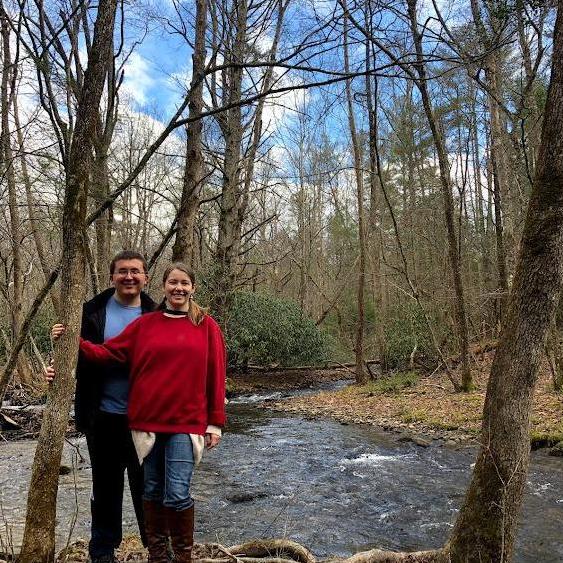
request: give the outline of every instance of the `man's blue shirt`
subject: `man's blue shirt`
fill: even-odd
[[[106,372],[106,376],[102,390],[100,409],[105,412],[117,414],[126,414],[127,410],[129,386],[128,377],[114,373],[115,372],[109,367]],[[106,306],[106,314],[104,334],[104,341],[114,337],[121,333],[126,326],[142,314],[141,306],[128,306],[120,304],[113,295],[109,300]]]

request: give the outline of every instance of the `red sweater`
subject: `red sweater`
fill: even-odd
[[[207,315],[198,327],[185,317],[166,317],[161,310],[141,316],[131,323],[117,336],[99,345],[80,339],[80,353],[89,361],[108,364],[112,361],[129,364],[130,382],[128,416],[131,429],[154,432],[204,434],[208,425],[223,426],[225,422],[225,383],[226,369],[224,340],[218,324]]]

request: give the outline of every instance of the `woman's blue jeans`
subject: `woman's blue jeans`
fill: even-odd
[[[191,507],[194,503],[190,493],[190,488],[194,465],[193,446],[189,434],[161,434],[157,433],[155,445],[144,461],[144,499],[150,501],[156,501],[176,511],[184,510]]]

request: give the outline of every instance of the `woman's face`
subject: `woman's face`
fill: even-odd
[[[194,287],[190,278],[186,273],[178,269],[174,269],[170,273],[165,281],[164,288],[165,297],[171,309],[187,309],[189,302],[189,300],[194,291]]]

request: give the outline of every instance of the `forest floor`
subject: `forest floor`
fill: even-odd
[[[298,414],[307,418],[331,418],[342,423],[367,424],[378,426],[385,430],[399,433],[400,440],[411,440],[424,446],[437,439],[450,445],[477,441],[480,429],[486,386],[494,352],[486,352],[475,359],[472,371],[475,387],[474,391],[467,393],[456,393],[445,372],[430,375],[418,374],[397,374],[388,378],[379,379],[362,386],[350,385],[338,390],[324,391],[310,395],[264,403],[265,408]],[[535,393],[532,417],[531,443],[533,448],[552,446],[563,441],[563,394],[553,392],[551,373],[547,365],[542,366],[539,383]],[[320,383],[337,379],[350,379],[353,375],[349,370],[320,370],[308,372],[271,372],[233,378],[235,392],[274,390],[299,387],[311,387]],[[563,456],[563,448],[561,443],[558,449]],[[292,376],[286,379],[288,373]]]

